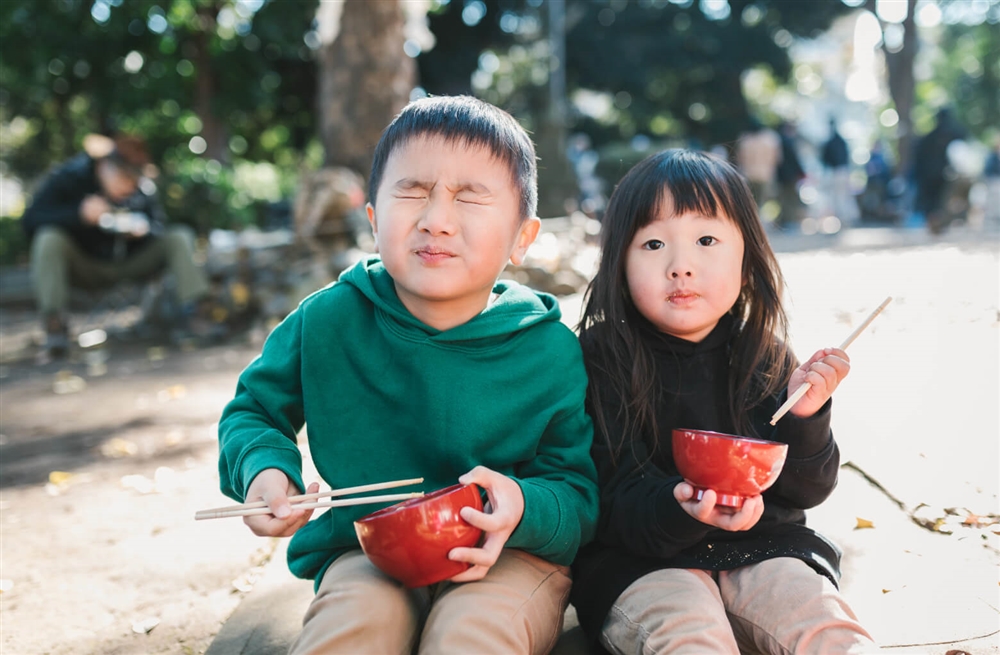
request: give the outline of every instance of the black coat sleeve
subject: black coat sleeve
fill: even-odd
[[[788,508],[807,509],[821,504],[832,492],[837,484],[840,460],[840,453],[830,427],[832,398],[812,417],[800,418],[788,412],[773,426],[769,425],[770,418],[787,396],[785,391],[759,410],[760,421],[770,429],[769,439],[789,445],[787,457],[780,476],[773,486],[764,493],[765,503],[769,500],[778,500]],[[768,435],[768,431],[761,430],[760,434]]]

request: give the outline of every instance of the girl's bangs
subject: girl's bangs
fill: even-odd
[[[660,165],[664,191],[657,199],[653,216],[668,208],[671,215],[679,215],[687,213],[696,213],[704,216],[736,220],[736,213],[731,190],[728,186],[726,178],[712,163],[703,161],[683,161],[683,157],[664,160]]]

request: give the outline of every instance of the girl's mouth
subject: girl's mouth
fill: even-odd
[[[670,294],[667,298],[668,302],[681,305],[690,303],[696,300],[700,296],[692,292],[682,291],[684,292],[677,292]]]

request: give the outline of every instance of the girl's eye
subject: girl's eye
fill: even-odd
[[[649,250],[658,250],[665,246],[662,241],[655,239],[651,239],[643,244],[643,248]]]
[[[698,244],[704,246],[708,246],[712,245],[717,242],[717,238],[710,236],[704,236],[698,239]]]

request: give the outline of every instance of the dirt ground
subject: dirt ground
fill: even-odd
[[[216,424],[222,408],[234,390],[236,377],[256,351],[245,344],[224,346],[183,353],[138,343],[123,348],[112,343],[107,375],[89,376],[84,361],[36,367],[29,363],[6,363],[0,373],[0,436],[0,529],[2,533],[1,651],[11,655],[107,653],[201,653],[253,581],[255,568],[269,557],[274,544],[254,537],[237,521],[194,522],[195,510],[230,503],[218,492]],[[55,387],[81,381],[85,388],[56,394]]]
[[[203,653],[269,557],[275,543],[252,536],[237,519],[194,522],[195,510],[230,504],[218,491],[216,423],[242,369],[260,349],[253,339],[189,351],[147,343],[108,341],[106,363],[93,356],[38,367],[29,356],[36,318],[30,311],[6,310],[0,313],[0,650],[6,655],[42,655]],[[905,579],[905,556],[895,557],[880,540],[900,517],[914,530],[904,513],[925,504],[952,532],[931,535],[946,557],[968,560],[975,579],[961,585],[981,585],[996,599],[999,554],[996,524],[959,525],[970,514],[987,517],[998,514],[1000,358],[1000,247],[996,235],[901,243],[890,234],[878,243],[829,242],[827,250],[789,246],[779,255],[787,277],[793,341],[800,356],[843,339],[888,294],[896,300],[851,349],[854,369],[838,394],[835,428],[845,458],[873,476],[904,508],[854,507],[850,489],[862,478],[853,474],[818,520],[859,562],[881,547],[888,562],[874,574],[849,578],[845,589],[897,644],[913,635],[906,616],[891,616],[891,590],[936,583],[934,571],[919,574],[928,580]],[[577,308],[579,299],[568,298],[567,313]],[[983,653],[997,653],[994,637]],[[1000,601],[993,600],[993,628]],[[961,508],[959,515],[948,515],[946,508]],[[860,530],[862,519],[875,524]]]

